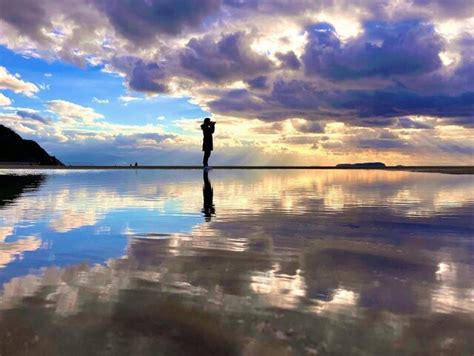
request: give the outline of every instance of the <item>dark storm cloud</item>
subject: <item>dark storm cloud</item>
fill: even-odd
[[[442,40],[436,33],[432,25],[422,23],[418,21],[406,21],[397,23],[375,22],[365,23],[364,34],[343,44],[338,37],[333,26],[326,23],[315,24],[307,28],[309,39],[302,57],[305,67],[305,73],[312,75],[318,75],[336,80],[353,79],[378,76],[385,77],[396,75],[410,75],[433,71],[439,68],[441,64],[439,53],[442,49]]]
[[[47,38],[42,32],[43,28],[47,29],[51,27],[51,24],[46,15],[47,15],[44,7],[45,1],[17,0],[13,1],[9,0],[0,0],[0,19],[12,26],[22,34],[27,36],[39,42],[43,42],[47,40]]]
[[[289,118],[305,118],[309,120],[342,116],[335,110],[324,104],[335,94],[320,89],[315,83],[303,81],[295,80],[288,82],[279,80],[274,83],[272,92],[269,94],[258,94],[245,89],[239,89],[222,91],[219,98],[210,102],[209,105],[212,111],[223,114],[228,114],[239,117],[256,118],[267,121],[283,120]]]
[[[361,118],[380,117],[391,117],[413,114],[450,117],[458,117],[471,116],[474,111],[474,92],[469,92],[458,96],[438,95],[430,95],[424,96],[415,92],[399,89],[365,90],[320,91],[314,83],[294,80],[290,82],[278,81],[274,86],[272,97],[285,108],[304,110],[310,112],[328,108],[330,112],[345,110],[353,113],[353,116]]]
[[[304,133],[323,133],[325,128],[325,124],[315,121],[307,121],[303,123],[299,122],[293,122],[293,127],[298,131]]]
[[[223,92],[220,98],[209,103],[211,110],[224,114],[230,114],[242,117],[255,117],[269,121],[295,117],[305,118],[310,121],[321,120],[341,121],[356,126],[372,126],[376,127],[393,126],[397,124],[397,117],[412,115],[421,115],[450,118],[457,120],[461,118],[472,118],[474,111],[474,91],[455,96],[445,95],[424,95],[411,91],[398,88],[389,88],[377,90],[322,90],[316,82],[297,80],[286,81],[278,80],[274,83],[272,93],[259,95],[244,89]],[[408,122],[402,120],[402,124],[408,125]]]
[[[164,79],[165,75],[158,64],[152,62],[147,64],[142,61],[138,61],[132,71],[129,83],[130,88],[138,91],[149,92],[162,93],[167,91],[167,85],[157,82]]]
[[[199,27],[207,17],[218,12],[221,4],[221,0],[138,0],[134,1],[124,0],[96,0],[97,7],[104,12],[115,29],[126,38],[132,41],[140,43],[146,42],[154,38],[159,34],[177,35],[181,33],[185,27]]]
[[[271,121],[285,119],[288,115],[276,106],[272,106],[270,102],[264,102],[261,97],[255,95],[245,89],[235,89],[221,92],[218,99],[210,101],[208,104],[212,111],[216,113],[228,114],[239,117],[248,118],[259,118],[263,120]]]
[[[452,41],[453,48],[458,51],[458,55],[454,60],[452,57],[453,63],[446,67],[434,72],[421,75],[416,77],[406,78],[400,78],[400,83],[405,87],[420,93],[442,93],[450,95],[458,95],[467,92],[474,92],[474,36],[468,33],[464,33],[457,39]]]
[[[44,124],[49,124],[51,123],[51,119],[42,117],[41,115],[32,112],[21,110],[19,110],[15,113],[22,118],[29,119],[40,122]]]
[[[291,80],[292,81],[277,80],[274,84],[272,95],[272,99],[279,103],[282,106],[288,109],[302,110],[303,111],[318,110],[325,101],[330,98],[330,92],[322,90],[317,84],[309,81]]]
[[[164,93],[168,91],[166,78],[166,74],[162,66],[154,62],[145,62],[137,57],[129,56],[117,57],[112,59],[111,64],[113,68],[126,74],[128,81],[129,88],[136,91],[154,93]]]
[[[285,68],[294,70],[298,70],[301,66],[301,64],[295,53],[292,51],[290,51],[286,53],[276,52],[276,56],[282,63],[282,67]]]
[[[407,115],[423,115],[439,117],[460,117],[471,116],[474,111],[474,92],[469,92],[458,96],[438,95],[429,95],[425,96],[411,91],[386,89],[373,91],[361,90],[350,90],[345,92],[338,98],[332,101],[333,107],[343,109],[354,110],[357,117],[385,117]]]
[[[365,127],[375,127],[373,128],[381,127],[379,128],[395,126],[397,123],[397,119],[393,117],[376,117],[372,118],[362,118],[357,120],[353,120],[351,123],[352,126]]]
[[[465,128],[469,128],[473,129],[474,127],[474,110],[471,116],[462,117],[458,117],[440,120],[445,125],[456,125],[461,126]]]
[[[242,32],[235,33],[226,35],[221,38],[217,42],[209,36],[199,39],[194,38],[190,40],[186,46],[185,50],[181,53],[180,60],[182,67],[189,71],[192,76],[202,79],[214,82],[220,82],[226,80],[241,79],[249,78],[267,71],[272,67],[272,62],[264,56],[253,51],[250,46],[252,40],[249,35]]]
[[[259,76],[257,77],[246,81],[252,89],[264,89],[268,88],[267,79],[267,77],[265,76]]]
[[[434,127],[429,124],[417,121],[415,121],[409,118],[404,117],[398,119],[398,127],[408,129],[431,129]]]

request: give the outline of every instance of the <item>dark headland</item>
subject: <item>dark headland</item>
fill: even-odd
[[[19,165],[29,165],[52,166],[56,167],[63,166],[63,163],[53,156],[51,156],[36,142],[32,140],[25,140],[12,130],[0,124],[0,165],[14,166]]]
[[[337,163],[336,168],[360,168],[364,169],[377,168],[386,168],[385,164],[381,162],[365,162],[363,163],[344,163],[338,164]]]

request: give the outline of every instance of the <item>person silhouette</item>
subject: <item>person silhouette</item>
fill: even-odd
[[[212,136],[215,130],[215,122],[212,122],[210,118],[205,118],[203,123],[201,126],[201,128],[203,132],[203,140],[202,151],[204,152],[203,161],[203,166],[204,168],[208,168],[208,161],[210,156],[213,149],[213,136]]]
[[[215,208],[213,202],[213,190],[210,180],[209,182],[208,171],[204,169],[203,176],[204,183],[203,188],[203,204],[202,213],[204,214],[205,220],[205,221],[210,222],[213,215],[215,215]]]

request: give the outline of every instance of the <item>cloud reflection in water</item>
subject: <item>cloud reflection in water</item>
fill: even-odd
[[[122,338],[129,340],[128,350],[150,352],[160,346],[174,353],[193,350],[192,338],[205,339],[202,352],[251,353],[270,346],[275,353],[348,352],[354,349],[399,352],[455,352],[474,348],[467,335],[474,331],[473,232],[474,183],[469,176],[376,171],[221,171],[212,171],[212,201],[206,200],[206,182],[198,171],[79,172],[62,175],[49,174],[35,189],[19,194],[1,209],[2,251],[15,244],[27,245],[33,235],[37,245],[3,258],[3,290],[0,300],[3,318],[0,327],[13,323],[23,332],[7,351],[26,351],[24,344],[31,335],[23,329],[25,311],[38,317],[34,333],[41,336],[36,346],[45,352],[50,346],[43,339],[61,326],[80,334],[85,346],[100,350],[123,347]],[[56,341],[63,351],[73,347],[74,343],[67,339]],[[206,207],[210,206],[218,212],[210,218]],[[108,338],[95,338],[93,332]]]

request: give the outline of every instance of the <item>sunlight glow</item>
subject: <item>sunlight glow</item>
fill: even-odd
[[[448,66],[454,63],[455,63],[455,55],[451,53],[447,52],[441,52],[440,51],[439,56],[444,66]]]
[[[267,55],[274,60],[276,60],[275,55],[276,52],[285,53],[292,50],[298,57],[302,54],[307,40],[306,34],[300,28],[286,22],[283,27],[281,23],[273,32],[257,37],[251,45],[251,48],[256,52],[263,55]]]
[[[317,21],[323,22],[327,22],[333,25],[339,38],[344,42],[350,38],[356,37],[362,33],[363,31],[360,21],[355,17],[351,17],[339,14],[332,14],[323,12],[316,16]]]

